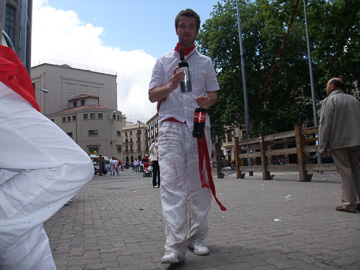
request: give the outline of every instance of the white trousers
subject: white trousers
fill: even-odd
[[[161,191],[162,209],[164,218],[166,243],[165,244],[165,252],[174,252],[180,257],[185,258],[185,254],[189,243],[202,240],[206,238],[208,234],[208,214],[211,207],[211,201],[212,197],[211,192],[208,188],[202,188],[199,173],[199,165],[197,139],[192,137],[192,133],[186,124],[174,122],[163,122],[159,130],[159,161],[161,170]],[[205,128],[206,137],[208,145],[209,153],[211,153],[211,143],[210,128]]]
[[[29,269],[34,270],[49,270],[56,269],[55,263],[53,259],[47,235],[43,227],[42,223],[24,235],[14,244],[4,252],[0,254],[0,270],[25,270]]]
[[[88,182],[92,179],[94,170],[90,158],[77,144],[54,123],[33,108],[33,106],[1,82],[0,83],[0,269],[44,269],[48,270],[56,268],[52,259],[47,237],[41,225],[54,214]],[[22,263],[19,267],[19,258],[26,258],[26,267]],[[32,241],[38,244],[33,246]]]

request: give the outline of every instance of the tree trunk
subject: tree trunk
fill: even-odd
[[[217,142],[215,144],[216,161],[217,175],[218,178],[224,178],[224,173],[222,173],[223,164],[222,159],[221,143],[221,139],[219,138],[217,138]]]

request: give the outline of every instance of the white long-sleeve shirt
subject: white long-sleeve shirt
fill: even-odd
[[[180,86],[169,94],[165,101],[162,101],[159,112],[159,122],[160,126],[164,120],[172,117],[181,122],[186,122],[190,130],[193,130],[194,111],[197,106],[196,98],[200,96],[204,96],[207,92],[220,90],[211,58],[200,54],[195,48],[185,59],[189,65],[191,74],[192,92],[184,93],[180,92]],[[150,90],[156,87],[161,87],[169,83],[173,75],[173,71],[177,66],[181,57],[178,52],[173,51],[161,57],[157,60],[152,73],[151,81],[149,87]],[[210,126],[210,120],[207,114],[206,126]]]

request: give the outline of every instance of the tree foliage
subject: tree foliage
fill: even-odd
[[[284,39],[297,1],[239,0],[239,6],[244,50],[246,81],[248,96],[251,131],[251,136],[257,136],[260,131],[266,134],[291,130],[301,115],[307,125],[314,125],[311,92],[303,1],[298,6],[292,27],[279,62],[267,88],[260,98],[258,98],[272,70]],[[359,62],[360,58],[359,46],[360,36],[359,29],[360,13],[360,2],[356,0],[307,0],[308,23],[311,45],[312,63],[315,85],[315,94],[317,103],[326,96],[324,89],[329,78],[342,76],[350,88],[358,85],[360,72]],[[218,102],[208,110],[212,120],[212,131],[214,136],[224,136],[224,126],[237,127],[244,125],[244,100],[238,30],[237,12],[235,0],[222,0],[215,5],[212,13],[212,17],[203,24],[198,37],[198,47],[201,52],[211,57],[218,73],[218,78],[221,90],[218,97]]]

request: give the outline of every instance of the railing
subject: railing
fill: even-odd
[[[317,142],[318,127],[304,128],[300,125],[296,125],[295,130],[286,132],[268,135],[260,135],[259,138],[254,138],[240,141],[239,138],[235,137],[235,161],[237,178],[245,178],[245,171],[261,171],[263,176],[263,180],[270,180],[275,176],[270,174],[271,171],[299,171],[299,180],[302,182],[311,181],[312,175],[307,172],[312,171],[336,171],[335,163],[313,164],[309,163],[315,156],[319,149]],[[282,164],[273,163],[274,157],[285,157],[286,162]],[[256,165],[248,166],[247,161],[248,157],[256,160]]]

